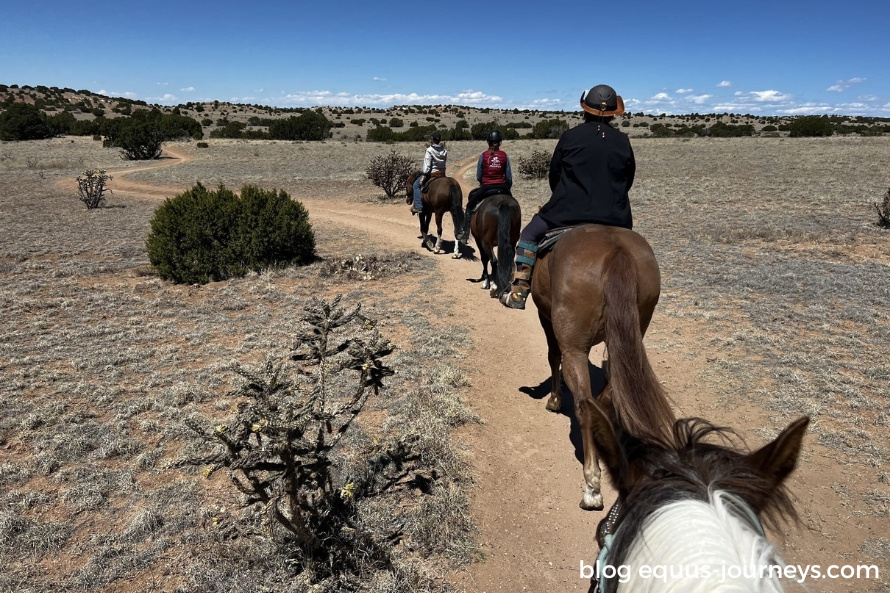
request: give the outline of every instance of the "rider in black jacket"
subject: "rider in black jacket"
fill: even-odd
[[[613,116],[624,114],[624,100],[608,85],[597,85],[582,95],[580,104],[585,113],[583,123],[565,132],[559,140],[550,163],[549,180],[552,194],[550,199],[522,230],[517,250],[516,269],[511,290],[501,296],[502,304],[512,308],[523,309],[530,290],[531,276],[536,257],[537,245],[549,229],[591,223],[632,228],[632,217],[628,194],[634,180],[636,164],[628,136],[610,125]]]

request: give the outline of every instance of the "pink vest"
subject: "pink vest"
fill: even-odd
[[[506,153],[500,150],[493,151],[487,150],[482,155],[482,178],[481,185],[487,185],[502,184],[506,183],[506,175],[507,157]]]

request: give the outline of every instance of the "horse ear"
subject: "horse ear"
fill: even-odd
[[[803,417],[789,425],[786,429],[782,431],[776,439],[748,456],[748,460],[751,466],[773,481],[776,486],[786,479],[791,472],[795,469],[810,418]]]
[[[627,465],[623,455],[623,450],[619,442],[614,428],[608,414],[598,402],[594,400],[581,401],[582,405],[588,408],[591,421],[591,429],[593,441],[600,459],[603,461],[615,487],[621,491],[620,480],[624,474],[623,468]]]

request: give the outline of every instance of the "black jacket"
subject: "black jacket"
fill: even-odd
[[[633,224],[628,192],[633,184],[636,166],[633,152],[627,135],[612,127],[609,123],[593,120],[581,124],[565,132],[561,137],[556,147],[550,164],[549,179],[552,195],[550,200],[540,209],[539,216],[552,227],[567,226],[586,223],[594,223],[631,228]]]

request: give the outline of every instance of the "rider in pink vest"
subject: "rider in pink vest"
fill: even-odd
[[[501,132],[495,128],[488,135],[488,141],[489,149],[482,153],[477,162],[477,169],[476,178],[480,183],[480,187],[473,190],[469,194],[467,203],[464,230],[462,234],[464,241],[468,237],[471,219],[476,209],[483,199],[493,194],[509,194],[513,181],[511,165],[509,158],[505,152],[500,149],[502,138]]]

